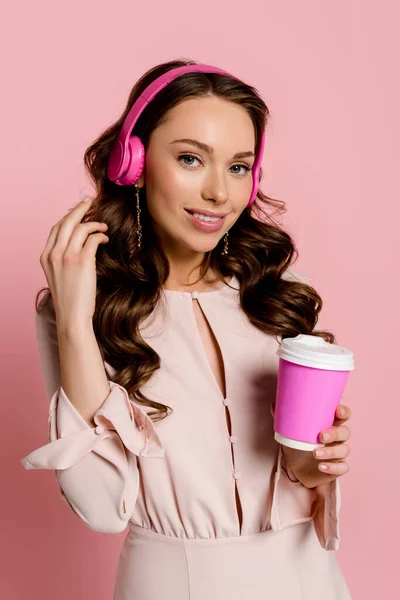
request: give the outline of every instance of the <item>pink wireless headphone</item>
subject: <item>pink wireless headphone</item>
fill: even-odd
[[[143,171],[145,156],[144,145],[138,136],[130,135],[133,128],[143,110],[157,93],[177,77],[185,73],[192,72],[219,73],[229,75],[235,79],[237,78],[223,70],[212,66],[201,64],[195,64],[175,68],[160,76],[147,87],[132,106],[110,151],[107,166],[107,177],[119,186],[128,186],[136,183]],[[253,184],[248,207],[254,202],[258,188],[260,166],[263,154],[265,141],[265,132],[263,130],[258,150],[252,169]]]

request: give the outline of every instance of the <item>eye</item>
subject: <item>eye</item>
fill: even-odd
[[[188,153],[178,155],[178,161],[182,161],[182,159],[186,159],[187,158],[196,160],[200,160],[196,155]],[[245,164],[241,163],[237,163],[231,167],[231,169],[234,167],[240,167],[246,171],[242,175],[242,176],[246,175],[247,172],[251,171],[251,167]],[[188,164],[184,162],[183,165],[188,168],[192,168],[192,163]],[[233,174],[240,174],[237,172]]]
[[[234,165],[230,168],[236,167],[240,167],[244,169],[245,169],[246,172],[249,172],[251,169],[248,165],[244,164],[239,164],[239,163]]]
[[[178,156],[179,161],[186,158],[197,160],[199,160],[195,155],[189,154],[182,154]],[[194,163],[190,163],[190,165],[186,163],[182,163],[185,164],[183,165],[189,167]]]

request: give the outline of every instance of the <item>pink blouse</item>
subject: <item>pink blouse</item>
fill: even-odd
[[[337,550],[339,546],[339,524],[340,492],[338,479],[309,490],[296,480],[286,465],[281,445],[274,440],[270,405],[275,399],[278,366],[277,341],[251,324],[239,305],[239,281],[233,276],[229,286],[206,292],[184,292],[164,290],[160,306],[140,326],[142,336],[161,357],[161,368],[141,389],[146,396],[173,408],[173,412],[163,420],[154,424],[147,414],[150,408],[141,406],[130,398],[125,388],[111,381],[115,371],[108,363],[104,363],[111,391],[93,418],[97,426],[92,428],[70,402],[61,385],[55,313],[51,311],[36,316],[37,335],[42,371],[49,404],[49,443],[31,452],[21,461],[25,469],[54,469],[62,496],[77,516],[93,530],[101,532],[122,532],[130,521],[136,525],[169,536],[210,539],[251,534],[270,529],[276,531],[312,520],[320,543],[325,550]],[[194,315],[192,304],[194,298],[198,300],[218,342],[223,357],[226,381],[226,399],[222,394],[208,360]],[[283,277],[309,282],[304,276],[289,269]],[[240,524],[236,499],[237,491],[243,518]],[[231,436],[227,426],[227,410],[231,421]]]

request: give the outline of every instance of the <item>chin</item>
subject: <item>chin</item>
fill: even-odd
[[[221,238],[212,240],[210,239],[202,241],[196,241],[192,239],[185,242],[186,246],[196,252],[201,253],[205,253],[214,250],[220,241]]]

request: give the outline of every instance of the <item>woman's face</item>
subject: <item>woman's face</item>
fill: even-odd
[[[180,103],[169,112],[167,121],[155,129],[150,138],[145,159],[145,169],[137,185],[145,185],[148,210],[151,218],[154,232],[164,250],[171,257],[189,257],[212,250],[236,221],[248,203],[252,187],[252,177],[251,168],[254,162],[255,134],[253,124],[245,109],[231,102],[213,96],[204,98],[190,98]],[[218,231],[203,231],[194,225],[187,211],[206,209],[226,215]],[[209,151],[186,141],[176,141],[184,138],[195,140],[210,147]],[[237,153],[250,153],[246,157],[234,158]]]

